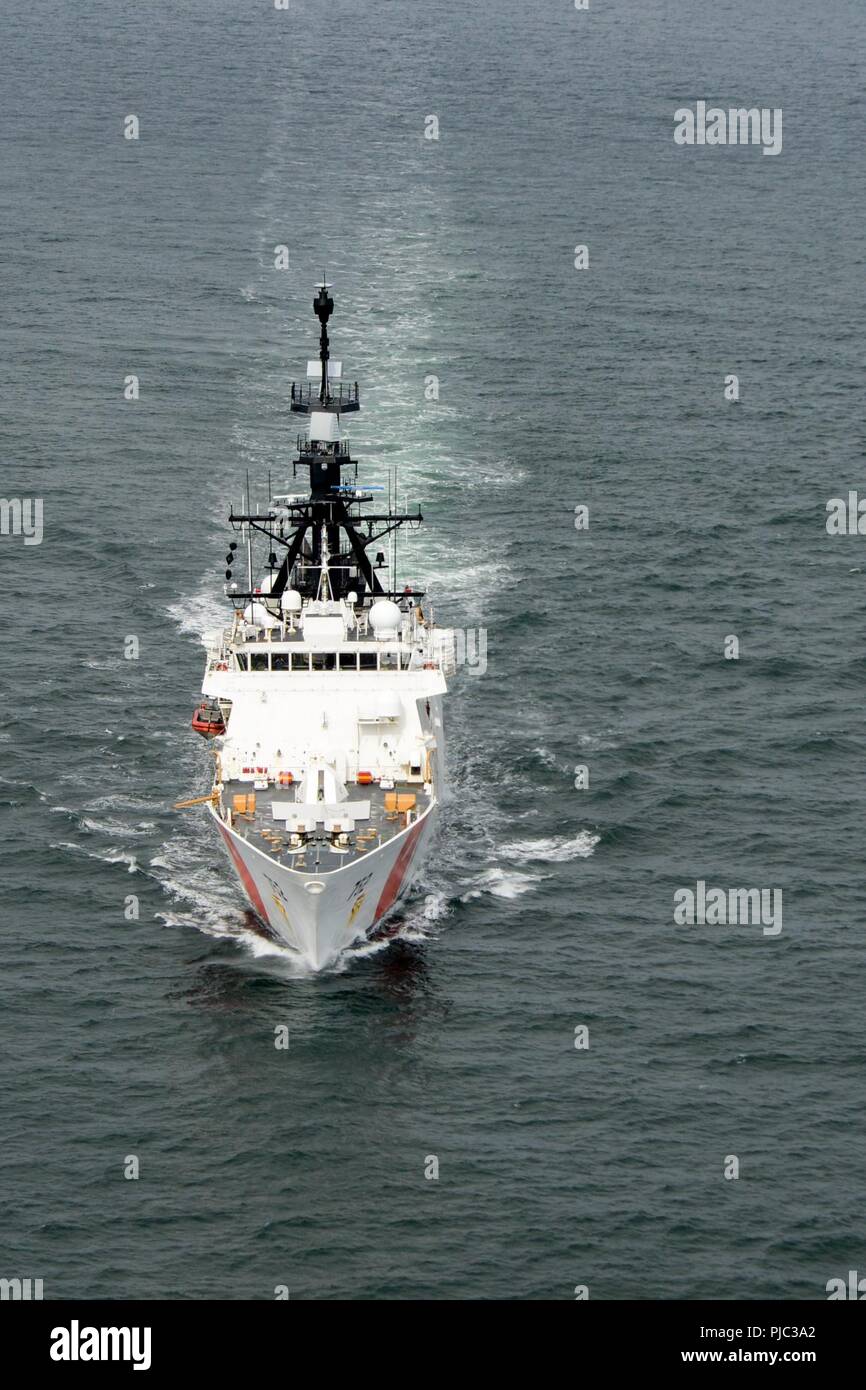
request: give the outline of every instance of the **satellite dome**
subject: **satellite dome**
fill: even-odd
[[[379,599],[371,607],[369,617],[370,626],[377,636],[385,636],[396,631],[401,622],[402,616],[400,609],[394,602],[386,599]]]
[[[284,612],[299,613],[302,607],[302,599],[301,595],[297,590],[291,589],[286,589],[281,596],[281,607]]]
[[[254,602],[245,607],[243,614],[244,619],[246,623],[255,626],[268,628],[274,625],[276,620],[262,603]]]

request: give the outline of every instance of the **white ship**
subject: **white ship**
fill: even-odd
[[[319,359],[308,364],[307,383],[292,386],[291,410],[308,418],[308,431],[299,437],[293,477],[309,475],[309,493],[278,493],[258,515],[248,501],[229,521],[241,539],[230,543],[225,591],[235,609],[230,627],[209,637],[202,702],[193,716],[193,728],[214,741],[215,775],[209,810],[251,905],[265,928],[317,970],[331,963],[346,949],[374,933],[407,892],[432,835],[440,803],[444,766],[442,702],[453,663],[453,632],[436,628],[422,606],[423,592],[396,584],[396,536],[400,526],[418,527],[421,513],[364,510],[374,497],[357,483],[357,468],[342,428],[344,416],[359,409],[358,385],[343,383],[340,363],[330,360],[327,324],[334,307],[327,283],[321,283],[313,306],[321,325]],[[233,577],[235,562],[244,566],[245,584]],[[386,550],[367,551],[387,536]]]

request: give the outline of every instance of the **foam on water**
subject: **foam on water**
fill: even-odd
[[[522,840],[500,846],[499,853],[504,857],[518,863],[540,862],[557,863],[568,862],[577,858],[587,858],[594,853],[595,846],[600,842],[600,836],[584,830],[571,837],[563,836]]]
[[[176,624],[181,633],[199,638],[211,631],[219,631],[227,625],[230,615],[228,602],[222,593],[220,579],[216,573],[208,572],[202,576],[193,592],[170,604],[167,610],[169,616]],[[204,667],[204,653],[202,653],[202,670]]]
[[[102,852],[89,849],[87,847],[70,842],[51,842],[48,848],[78,855],[110,865],[125,864],[129,873],[134,874],[141,872],[136,856],[121,850],[110,852]]]
[[[486,894],[502,899],[515,899],[533,891],[545,875],[506,870],[497,865],[485,870],[478,876],[473,885],[461,895],[461,902],[468,903]]]

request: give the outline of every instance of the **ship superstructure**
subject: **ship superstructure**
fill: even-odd
[[[214,740],[215,776],[209,809],[253,909],[265,926],[317,970],[377,929],[408,889],[434,827],[443,779],[442,699],[453,662],[453,633],[433,625],[422,592],[410,585],[399,588],[395,571],[397,529],[421,525],[421,511],[376,510],[373,492],[359,485],[342,418],[360,409],[358,385],[343,383],[341,365],[330,358],[328,324],[334,305],[327,283],[322,282],[313,306],[320,323],[319,358],[307,364],[307,382],[291,385],[291,411],[306,422],[291,473],[309,483],[309,491],[277,491],[262,511],[246,505],[229,517],[237,536],[227,555],[226,592],[235,609],[230,627],[208,639],[207,667],[193,727]]]

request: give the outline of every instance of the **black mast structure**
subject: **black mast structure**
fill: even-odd
[[[320,338],[320,348],[321,382],[319,396],[320,404],[325,407],[328,401],[328,388],[329,384],[327,364],[329,360],[329,342],[327,330],[327,324],[334,307],[333,298],[328,295],[328,285],[323,276],[323,282],[318,286],[319,292],[313,306],[321,325]]]
[[[371,494],[343,481],[343,469],[352,470],[353,479],[357,480],[357,462],[351,458],[348,443],[340,438],[340,416],[360,409],[358,383],[333,382],[329,370],[330,352],[327,326],[334,307],[329,285],[323,279],[312,307],[320,323],[320,382],[316,396],[311,385],[291,384],[291,412],[316,418],[316,428],[297,438],[298,457],[293,462],[293,477],[300,468],[309,468],[310,496],[303,500],[290,500],[264,514],[230,513],[232,527],[247,526],[269,538],[273,546],[269,556],[273,580],[268,594],[231,592],[232,601],[244,603],[258,597],[279,599],[288,587],[313,600],[319,596],[324,544],[327,548],[328,587],[335,600],[354,591],[360,604],[367,597],[420,600],[424,592],[407,587],[397,591],[395,574],[390,588],[380,583],[379,572],[387,566],[385,552],[377,552],[374,566],[366,549],[406,523],[414,530],[423,520],[421,512],[402,512],[364,513],[363,504],[373,501]],[[277,546],[286,551],[280,561]]]

